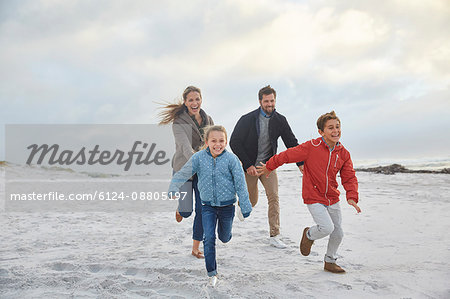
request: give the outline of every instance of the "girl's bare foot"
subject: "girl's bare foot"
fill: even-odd
[[[179,213],[177,209],[175,216],[176,218],[176,220],[178,223],[182,221],[183,219],[183,218]]]
[[[203,258],[204,258],[203,252],[202,252],[199,250],[200,242],[199,240],[193,240],[192,253],[192,255],[200,259]]]
[[[202,252],[201,251],[197,251],[197,252],[192,251],[192,252],[191,254],[197,258],[200,259],[204,258],[204,256]]]

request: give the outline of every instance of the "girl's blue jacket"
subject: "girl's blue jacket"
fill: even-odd
[[[174,174],[169,187],[169,195],[179,191],[180,187],[190,178],[196,173],[198,177],[198,186],[200,193],[202,204],[218,207],[234,204],[236,201],[236,194],[238,195],[241,210],[244,217],[248,217],[252,210],[242,165],[236,155],[225,150],[221,154],[215,158],[210,154],[209,147],[194,154],[182,168],[178,172]]]

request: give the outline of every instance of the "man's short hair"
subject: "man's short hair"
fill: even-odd
[[[258,96],[260,101],[262,100],[263,95],[267,95],[274,94],[274,98],[276,98],[276,91],[269,85],[266,86],[259,90]]]

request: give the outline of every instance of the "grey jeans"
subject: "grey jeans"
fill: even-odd
[[[338,248],[343,238],[343,232],[341,224],[342,218],[339,201],[331,206],[327,206],[318,203],[312,204],[308,204],[307,206],[316,224],[308,230],[307,237],[311,240],[315,240],[323,238],[329,235],[327,250],[324,260],[330,263],[336,263]]]

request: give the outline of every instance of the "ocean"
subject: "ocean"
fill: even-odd
[[[446,168],[450,168],[450,156],[446,157],[423,158],[407,159],[377,159],[357,160],[353,160],[354,166],[356,168],[368,168],[380,166],[385,166],[393,164],[399,164],[404,166],[409,169],[414,170],[440,170]]]

